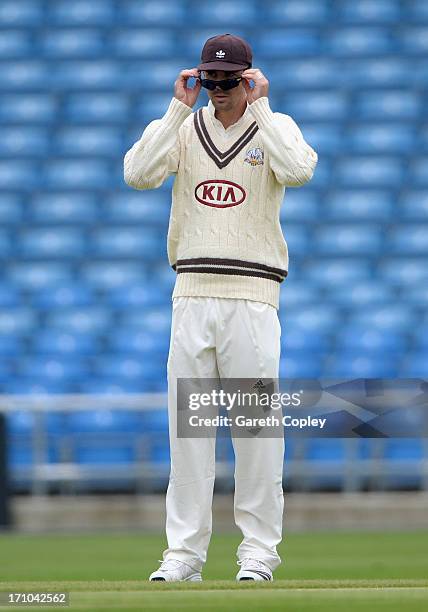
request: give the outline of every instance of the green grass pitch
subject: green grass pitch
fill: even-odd
[[[173,583],[148,583],[147,577],[156,567],[166,544],[163,535],[139,533],[99,533],[32,535],[0,534],[0,591],[70,591],[70,610],[91,611],[112,609],[124,612],[139,610],[264,611],[274,610],[332,612],[375,611],[401,611],[410,612],[428,610],[428,532],[324,533],[286,534],[279,550],[283,560],[272,583],[236,584],[236,548],[240,541],[239,534],[213,536],[201,584]],[[34,611],[47,608],[31,606]]]

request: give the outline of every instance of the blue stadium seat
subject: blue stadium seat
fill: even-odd
[[[290,349],[292,355],[304,354],[309,355],[327,354],[331,344],[331,335],[329,332],[316,330],[306,331],[301,327],[295,329],[288,325],[283,325],[281,337],[281,347],[285,357]]]
[[[291,89],[302,89],[309,88],[312,90],[318,88],[333,88],[337,86],[338,78],[338,66],[330,59],[325,58],[321,56],[312,58],[291,60],[287,59],[273,60],[269,63],[269,69],[267,75],[276,85],[279,91],[287,92]],[[324,103],[330,107],[342,109],[343,103],[341,100],[334,102],[333,98]],[[328,111],[322,116],[329,117]],[[284,75],[288,75],[285,82]],[[322,92],[319,92],[317,96],[321,96]],[[287,112],[285,109],[280,112]]]
[[[171,325],[171,307],[143,309],[137,307],[137,308],[129,309],[120,316],[120,323],[123,325],[135,326],[142,330],[160,334],[169,334]]]
[[[47,310],[72,306],[85,306],[92,305],[95,301],[94,291],[87,285],[77,282],[71,283],[63,283],[50,287],[47,289],[42,289],[34,293],[31,297],[31,303],[40,310]]]
[[[115,410],[104,408],[95,410],[78,410],[69,412],[67,420],[67,427],[68,431],[75,434],[94,433],[125,433],[132,434],[142,430],[144,415],[143,411],[121,409]]]
[[[40,174],[38,170],[38,163],[31,161],[9,160],[0,161],[0,190],[16,190],[29,191],[37,189],[41,185]]]
[[[331,256],[335,254],[339,256],[346,255],[358,255],[360,252],[366,255],[376,255],[380,252],[382,245],[382,234],[380,229],[373,225],[363,224],[365,225],[345,224],[337,225],[333,225],[319,228],[315,234],[314,247],[319,254]]]
[[[15,374],[16,360],[12,357],[8,357],[7,359],[0,361],[0,383],[6,382],[12,378]]]
[[[390,474],[381,477],[381,484],[382,488],[406,489],[416,489],[420,487],[422,483],[422,464],[424,457],[424,441],[420,438],[412,438],[410,439],[388,439],[383,441],[383,458],[388,461]]]
[[[269,24],[275,25],[279,24],[288,25],[301,25],[305,27],[309,24],[320,25],[328,22],[330,14],[328,3],[324,0],[305,0],[305,3],[298,0],[290,0],[286,3],[281,0],[276,0],[275,2],[269,3],[263,8],[266,10],[266,19]]]
[[[121,122],[128,112],[130,101],[127,95],[113,91],[104,93],[74,93],[66,97],[64,106],[65,120],[76,122],[90,122],[91,124],[97,122]]]
[[[334,189],[328,196],[323,204],[324,214],[327,214],[329,220],[345,221],[386,221],[390,219],[393,213],[395,214],[396,210],[395,194],[391,191],[376,189]]]
[[[401,290],[401,299],[404,299],[408,303],[416,306],[425,307],[428,302],[428,284],[420,286],[416,286],[404,287]]]
[[[413,337],[413,341],[416,347],[419,348],[428,349],[428,327],[424,327],[421,329],[412,330]]]
[[[369,28],[363,27],[358,28],[354,27],[352,28],[339,28],[329,33],[328,37],[325,44],[327,51],[335,55],[344,56],[378,55],[391,53],[397,49],[393,39],[389,34],[387,30],[382,27]]]
[[[145,361],[140,354],[133,356],[131,354],[119,355],[114,354],[108,355],[104,355],[96,358],[93,365],[95,376],[102,377],[110,377],[118,379],[135,380],[156,378],[165,374],[165,366],[164,359],[154,359],[154,355],[147,354]]]
[[[113,52],[117,57],[144,58],[163,58],[167,59],[176,53],[176,45],[175,34],[173,30],[159,29],[149,29],[145,28],[140,30],[128,29],[118,31],[114,34],[111,43]]]
[[[84,333],[101,333],[111,325],[111,315],[109,310],[101,306],[89,306],[87,307],[71,307],[65,308],[59,311],[52,311],[46,314],[46,322],[49,327],[62,329],[67,329],[71,332]]]
[[[336,170],[336,177],[339,184],[345,187],[349,186],[354,187],[360,186],[365,187],[389,187],[393,186],[396,188],[401,185],[404,178],[404,166],[403,162],[400,158],[377,156],[344,157],[337,163]]]
[[[70,188],[75,189],[104,189],[112,185],[111,171],[108,163],[99,159],[89,159],[82,163],[82,161],[66,160],[52,160],[44,169],[44,180],[49,188],[58,190]]]
[[[279,373],[279,378],[309,378],[320,377],[323,372],[323,359],[318,355],[300,351],[293,351],[289,350],[284,353],[280,360]]]
[[[21,359],[19,365],[19,376],[39,378],[42,380],[63,381],[65,380],[79,378],[86,374],[88,370],[88,364],[83,356],[79,356],[79,359],[64,357],[66,358],[40,355],[26,357]]]
[[[20,26],[24,27],[28,26],[33,27],[42,23],[44,15],[43,4],[40,0],[22,0],[18,3],[13,0],[3,0],[0,10],[0,23],[1,27],[8,27],[15,28]]]
[[[417,314],[415,310],[405,304],[401,305],[394,302],[378,306],[368,306],[363,309],[357,308],[351,316],[350,324],[365,325],[368,327],[376,327],[380,330],[386,331],[388,330],[395,331],[405,331],[410,330],[417,321]]]
[[[314,123],[305,124],[301,123],[300,128],[307,142],[318,152],[319,156],[326,154],[334,154],[342,152],[344,148],[344,141],[341,126],[337,126],[321,124],[312,124]]]
[[[368,120],[382,120],[391,119],[402,120],[417,119],[421,109],[421,99],[420,94],[414,91],[389,91],[381,92],[365,92],[357,96],[354,107],[354,112],[359,119]]]
[[[428,349],[423,350],[411,353],[402,360],[400,371],[401,376],[410,378],[415,377],[419,377],[426,378],[428,370]]]
[[[49,135],[45,128],[23,127],[13,127],[2,129],[2,138],[0,144],[0,157],[13,157],[17,158],[22,157],[28,158],[30,157],[34,158],[43,157],[47,155],[49,151]]]
[[[363,24],[376,23],[384,24],[392,23],[399,20],[401,15],[399,0],[359,0],[357,3],[352,0],[342,0],[336,7],[338,21],[345,23],[359,23]]]
[[[282,103],[283,112],[292,116],[297,121],[310,121],[329,120],[333,116],[339,121],[345,119],[348,113],[348,101],[346,95],[342,92],[336,91],[312,92],[310,96],[303,93],[288,93],[285,97]]]
[[[375,326],[368,326],[364,324],[352,325],[342,327],[340,334],[337,337],[337,345],[340,350],[348,352],[356,351],[361,353],[366,350],[368,353],[375,352],[386,352],[402,353],[409,345],[409,336],[402,331],[388,330],[382,330]]]
[[[2,72],[1,89],[7,91],[21,90],[43,88],[48,84],[50,75],[46,64],[39,59],[25,58],[25,60],[11,60],[2,63]]]
[[[71,271],[69,265],[64,263],[42,262],[24,262],[26,263],[12,264],[7,268],[7,277],[18,286],[24,289],[36,290],[49,287],[60,283],[69,281],[71,278]]]
[[[70,332],[68,329],[48,329],[39,330],[31,339],[31,350],[33,354],[40,355],[70,356],[91,355],[100,350],[100,345],[97,337],[87,332],[83,333]]]
[[[72,386],[69,381],[57,379],[36,377],[31,376],[27,377],[22,376],[18,377],[16,375],[4,385],[4,392],[8,394],[28,395],[43,394],[57,394],[68,393],[72,391]]]
[[[108,346],[109,350],[117,354],[126,353],[132,353],[136,354],[141,353],[144,355],[156,355],[164,358],[168,351],[170,338],[169,333],[161,334],[152,332],[149,330],[143,332],[140,328],[136,328],[129,326],[124,326],[110,331],[108,338]]]
[[[417,187],[421,187],[428,188],[428,157],[415,158],[410,165],[408,179],[409,183]]]
[[[406,8],[406,17],[411,21],[413,21],[418,24],[424,23],[427,24],[428,22],[428,7],[425,0],[413,0],[407,3]]]
[[[139,192],[114,193],[107,200],[103,206],[103,212],[105,220],[114,225],[117,223],[129,223],[135,225],[140,223],[146,227],[150,225],[162,227],[167,227],[170,215],[171,199],[164,194],[153,190]]]
[[[324,373],[325,377],[334,377],[369,378],[373,377],[386,378],[394,378],[400,375],[398,364],[399,360],[397,356],[391,353],[387,355],[382,351],[369,353],[365,348],[359,353],[354,349],[350,351],[336,352],[326,363]]]
[[[305,480],[303,484],[305,489],[314,490],[338,490],[342,488],[345,475],[346,463],[345,464],[346,452],[345,440],[332,438],[330,439],[315,439],[309,438],[304,441],[304,459],[312,463],[315,469],[322,464],[324,471],[323,475],[315,473],[311,474],[311,468],[309,468],[309,475]]]
[[[312,260],[308,259],[302,269],[302,273],[303,277],[321,286],[334,286],[338,283],[357,281],[363,281],[372,277],[372,272],[368,261],[362,259],[342,258],[337,258],[323,259],[315,258]]]
[[[168,60],[152,60],[148,59],[143,62],[142,60],[128,60],[120,75],[120,81],[128,91],[135,91],[139,94],[141,90],[147,91],[148,86],[151,90],[165,90],[168,85],[172,85],[182,69],[182,65],[174,56]],[[170,89],[170,96],[172,98],[172,93]]]
[[[3,282],[0,286],[0,308],[5,308],[19,306],[23,299],[22,293],[19,288],[8,282]]]
[[[288,279],[280,293],[280,307],[285,309],[289,306],[293,306],[306,303],[316,303],[320,298],[320,292],[318,287],[309,283],[296,280],[290,280]]]
[[[388,233],[386,238],[389,252],[397,254],[410,255],[428,255],[428,222],[425,224],[405,224],[401,223],[396,225],[389,229]]]
[[[69,414],[68,426],[71,437],[74,459],[81,464],[93,464],[102,466],[106,464],[131,463],[137,460],[138,456],[139,432],[141,428],[141,415],[138,411],[100,409],[94,410],[77,411]]]
[[[300,307],[290,308],[281,314],[281,323],[286,327],[305,330],[307,333],[316,332],[329,332],[336,328],[340,319],[340,311],[334,305],[326,304],[316,304]]]
[[[80,229],[72,228],[51,227],[53,228],[45,228],[24,230],[21,234],[18,240],[18,246],[20,254],[24,257],[33,258],[76,258],[82,256],[86,251],[86,240]]]
[[[14,225],[20,222],[23,217],[23,204],[21,196],[17,194],[3,192],[0,202],[0,226]]]
[[[34,53],[34,48],[32,39],[29,31],[21,30],[22,31],[14,30],[6,30],[4,31],[0,31],[0,55],[2,59],[6,59],[30,56]]]
[[[0,257],[6,258],[7,257],[11,254],[11,246],[12,246],[10,233],[5,230],[0,229]]]
[[[66,30],[55,30],[51,29],[41,37],[40,46],[43,55],[49,58],[87,58],[100,57],[105,53],[106,49],[102,34],[100,30],[74,29]]]
[[[159,290],[164,294],[169,292],[171,295],[177,277],[176,273],[172,269],[169,264],[164,261],[156,265],[152,269],[152,274],[148,274],[147,282],[152,284],[155,283],[159,286]]]
[[[419,135],[419,139],[418,143],[424,153],[428,153],[428,125],[422,125],[424,126],[420,126]]]
[[[402,54],[422,54],[426,56],[428,49],[428,27],[423,27],[403,28],[399,33],[399,40]]]
[[[131,379],[107,376],[109,377],[90,376],[89,378],[80,380],[76,390],[80,393],[107,394],[135,393],[156,392],[160,390],[158,387],[158,381],[154,379]]]
[[[93,91],[109,88],[114,89],[120,81],[121,75],[119,64],[115,62],[110,58],[106,59],[105,57],[92,60],[88,59],[69,61],[58,61],[51,77],[51,80],[54,86],[74,90],[83,90],[87,89]]]
[[[401,257],[389,257],[388,259],[380,262],[378,268],[378,273],[382,279],[383,278],[392,284],[413,286],[416,284],[428,283],[428,271],[425,260],[419,258]]]
[[[206,3],[194,2],[192,6],[192,19],[194,23],[202,25],[217,26],[224,25],[228,26],[232,23],[243,24],[253,24],[257,17],[257,12],[256,3],[252,0],[236,0],[233,4],[224,0],[220,0],[215,3]]]
[[[388,283],[381,284],[377,278],[363,281],[351,281],[349,284],[345,282],[338,285],[336,287],[332,286],[328,291],[328,297],[335,303],[343,306],[352,307],[363,307],[366,305],[392,303],[396,297],[396,293]]]
[[[119,15],[121,22],[131,26],[140,25],[144,26],[154,24],[164,27],[165,25],[172,26],[177,26],[184,22],[188,14],[186,5],[180,0],[176,0],[172,3],[167,0],[147,0],[143,3],[138,0],[126,0],[121,2],[118,6]]]
[[[311,237],[311,229],[305,224],[298,224],[287,222],[282,225],[282,227],[284,236],[287,242],[290,253],[292,253],[295,258],[307,254],[309,245],[312,242]]]
[[[407,88],[415,85],[418,79],[417,75],[407,56],[398,58],[397,56],[381,56],[373,58],[341,58],[340,74],[338,75],[336,85],[360,92],[365,90],[365,94],[368,94],[370,89],[385,88],[394,88],[394,92],[399,88]],[[377,113],[373,103],[369,109],[369,113]],[[387,93],[380,89],[378,93],[380,98]],[[380,113],[375,117],[382,121],[385,117],[381,117]]]
[[[158,260],[163,244],[162,236],[153,229],[116,226],[112,228],[104,228],[95,231],[92,237],[91,247],[95,255],[102,257],[123,258],[142,258],[146,261]]]
[[[21,355],[24,348],[24,341],[22,336],[19,336],[15,333],[5,333],[1,332],[0,335],[0,355],[2,358],[7,357],[17,357]]]
[[[58,108],[58,102],[52,93],[22,93],[20,94],[7,94],[2,96],[2,104],[0,107],[0,121],[5,122],[18,122],[24,124],[35,123],[49,123],[55,119]]]
[[[28,216],[34,221],[38,223],[70,224],[81,225],[87,223],[92,223],[98,221],[99,215],[97,198],[94,193],[74,193],[59,192],[55,193],[44,193],[34,195],[29,205]]]
[[[160,119],[166,112],[171,101],[172,96],[171,96],[170,92],[160,93],[153,92],[152,96],[144,95],[144,94],[137,100],[135,105],[132,110],[136,121],[135,125],[132,129],[129,138],[129,147],[140,138],[145,124],[147,124],[156,119]]]
[[[417,145],[415,127],[411,125],[399,124],[390,125],[386,124],[382,125],[378,124],[365,124],[364,128],[360,123],[350,129],[346,135],[349,149],[357,153],[379,153],[392,154],[396,153],[401,154],[412,153]]]
[[[141,283],[137,284],[133,284],[126,285],[112,289],[104,294],[104,300],[113,307],[123,309],[135,307],[145,308],[150,307],[165,306],[170,300],[170,294],[157,289],[155,293],[150,285]]]
[[[21,307],[0,308],[0,334],[13,334],[26,333],[32,330],[35,325],[37,320],[36,313],[28,307]]]
[[[318,30],[312,29],[313,30],[304,29],[288,29],[286,30],[277,29],[273,30],[261,31],[255,38],[253,45],[255,53],[266,58],[278,58],[298,55],[300,57],[307,55],[315,55],[319,53],[321,44]]]
[[[98,156],[108,158],[117,155],[117,151],[123,150],[123,139],[121,131],[116,127],[86,127],[67,127],[57,132],[52,148],[53,153],[65,156]]]
[[[95,26],[109,25],[114,22],[115,10],[114,2],[111,0],[74,0],[71,4],[65,0],[59,0],[49,5],[48,20],[52,25],[70,26],[73,25],[97,25]]]
[[[308,221],[310,222],[317,218],[317,216],[321,207],[320,195],[318,193],[311,191],[294,189],[292,190],[287,190],[280,210],[280,219],[281,223],[300,221]]]
[[[140,283],[146,281],[146,271],[144,267],[138,263],[126,261],[122,262],[111,260],[112,261],[94,262],[89,261],[81,265],[81,278],[87,283],[97,289],[107,290],[128,285],[131,283]]]

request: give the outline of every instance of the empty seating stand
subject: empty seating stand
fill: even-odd
[[[3,264],[0,291],[0,393],[23,394],[46,393],[165,392],[171,317],[171,293],[175,278],[167,260],[166,237],[170,213],[172,177],[157,191],[132,191],[123,181],[123,156],[151,121],[162,116],[169,104],[178,70],[196,65],[205,39],[219,32],[231,32],[248,38],[254,48],[254,66],[261,68],[270,81],[269,99],[272,109],[292,116],[320,157],[313,180],[301,189],[287,189],[279,218],[289,247],[290,273],[282,286],[279,316],[283,327],[280,376],[426,377],[428,360],[427,322],[428,278],[428,3],[424,0],[271,0],[261,3],[254,0],[203,2],[192,0],[2,0],[0,8],[1,99],[0,112],[0,256]],[[110,415],[109,425],[89,410],[48,425],[47,462],[61,461],[58,442],[65,434],[78,443],[82,426],[92,427],[91,435],[109,434],[132,423],[133,415]],[[295,447],[299,461],[322,462],[330,471],[328,480],[315,479],[304,486],[342,487],[349,450],[338,443],[310,443],[305,451],[290,444],[291,461]],[[28,473],[34,459],[29,441],[31,414],[11,413],[11,463],[19,486],[28,486]],[[405,443],[390,444],[377,459],[400,465],[393,479],[383,479],[384,487],[406,486],[406,469],[419,459]],[[162,465],[167,461],[165,414],[139,419],[136,437],[156,429],[165,433],[150,457]],[[118,445],[115,450],[102,449],[106,462],[133,463],[135,447]],[[75,455],[77,462],[93,464],[97,456],[93,446],[78,446]],[[222,442],[226,458],[232,460],[231,446]],[[204,90],[196,107],[207,103]],[[413,486],[422,486],[420,477],[411,480]]]

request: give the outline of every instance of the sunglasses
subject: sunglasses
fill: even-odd
[[[214,90],[219,86],[224,92],[231,89],[237,87],[242,79],[242,77],[233,78],[217,81],[209,79],[203,79],[197,78],[201,82],[201,86],[209,90]]]

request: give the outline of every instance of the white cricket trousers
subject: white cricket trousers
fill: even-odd
[[[245,299],[206,297],[177,297],[173,299],[171,339],[167,366],[169,429],[171,468],[166,498],[166,531],[168,547],[163,553],[163,559],[176,559],[186,562],[199,572],[205,562],[212,529],[212,502],[215,473],[215,438],[178,438],[176,434],[177,402],[177,378],[279,378],[279,369],[281,328],[276,309],[269,304]],[[275,547],[281,542],[284,501],[282,484],[284,449],[284,437],[274,438],[232,438],[235,457],[235,471],[234,518],[244,537],[237,551],[238,562],[248,557],[259,559],[273,570],[282,562]]]

